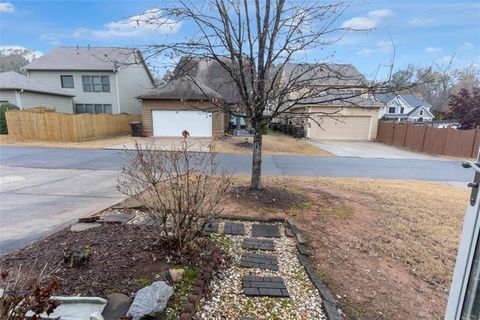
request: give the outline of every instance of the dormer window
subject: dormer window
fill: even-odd
[[[389,107],[388,109],[388,113],[392,113],[391,114],[395,113],[396,109],[396,107]]]

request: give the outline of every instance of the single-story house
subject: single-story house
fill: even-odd
[[[183,76],[175,79],[172,79],[165,84],[161,85],[150,91],[137,97],[143,103],[143,123],[144,135],[149,136],[176,137],[181,136],[183,131],[187,130],[192,137],[222,137],[226,129],[227,114],[221,111],[215,103],[224,100],[221,95],[201,82],[188,76]]]
[[[379,93],[381,94],[375,94],[375,99],[384,105],[379,114],[379,119],[402,121],[433,121],[434,117],[431,111],[432,105],[412,94]]]
[[[0,104],[9,103],[13,104],[22,109],[40,106],[53,107],[58,112],[73,113],[73,101],[74,95],[66,91],[31,79],[23,75],[13,71],[0,73]]]

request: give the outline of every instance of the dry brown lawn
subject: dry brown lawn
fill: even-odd
[[[468,199],[468,190],[439,183],[415,181],[337,178],[265,177],[266,190],[262,192],[247,192],[248,178],[240,177],[236,178],[236,186],[224,209],[226,214],[271,217],[276,216],[289,217],[299,226],[308,239],[318,273],[338,297],[342,309],[350,319],[442,319],[446,304],[451,276],[454,266],[459,238],[461,233],[464,213]]]
[[[315,146],[302,139],[296,139],[290,136],[284,134],[273,132],[269,132],[268,134],[263,136],[263,147],[262,152],[263,154],[290,155],[304,155],[327,156],[331,156],[330,153]],[[252,152],[253,137],[248,137],[248,143],[245,143],[245,137],[227,137],[225,138],[215,139],[211,144],[211,151],[219,153],[232,153],[251,154]]]
[[[128,135],[105,138],[87,141],[79,142],[65,142],[43,141],[30,141],[22,140],[10,137],[4,134],[0,134],[0,145],[8,146],[37,147],[42,147],[75,148],[104,148],[131,143],[133,142],[135,138]]]

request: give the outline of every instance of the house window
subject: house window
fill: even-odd
[[[61,87],[64,88],[74,88],[74,83],[73,76],[71,75],[62,75],[60,76],[61,82]]]
[[[419,115],[422,116],[423,116],[424,113],[423,110],[420,110]]]
[[[404,111],[404,107],[401,107],[400,109],[400,113],[402,113],[403,115]]]
[[[110,85],[109,76],[82,76],[83,91],[86,92],[110,92]]]
[[[388,109],[388,113],[395,113],[396,109],[396,107],[389,107]]]
[[[79,114],[84,113],[90,113],[94,114],[105,113],[113,113],[112,105],[110,104],[75,104],[75,113]]]

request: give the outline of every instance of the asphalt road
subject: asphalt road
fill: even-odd
[[[79,217],[95,213],[120,201],[124,197],[115,190],[117,176],[124,160],[124,151],[119,150],[0,147],[0,253],[9,251],[27,244],[74,221]],[[270,156],[266,154],[263,158],[263,174],[268,175],[353,177],[396,179],[409,179],[466,183],[472,179],[471,170],[462,169],[460,161],[397,159],[387,159],[343,157]],[[238,174],[250,174],[251,157],[246,155],[221,154],[217,157],[221,166]]]

